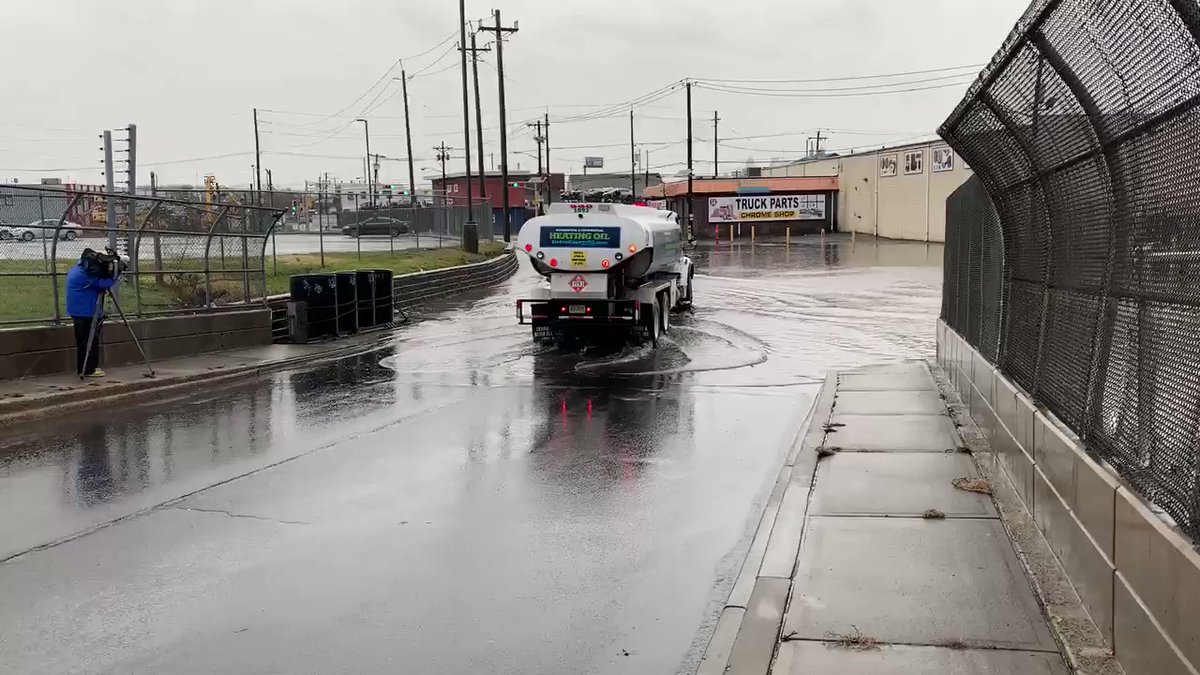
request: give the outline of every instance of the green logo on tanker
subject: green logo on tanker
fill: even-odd
[[[545,247],[607,248],[614,248],[619,246],[620,236],[620,228],[614,227],[543,227],[541,231],[541,237],[540,246]]]

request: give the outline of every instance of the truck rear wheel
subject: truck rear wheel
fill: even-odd
[[[649,332],[651,345],[654,347],[658,347],[658,340],[661,334],[661,303],[657,301],[652,306],[652,313]]]
[[[661,321],[661,334],[665,335],[669,333],[670,323],[670,312],[667,305],[669,294],[663,294],[659,302]]]

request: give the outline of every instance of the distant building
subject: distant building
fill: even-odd
[[[515,231],[534,212],[539,201],[544,201],[548,192],[556,197],[564,188],[564,173],[551,173],[545,181],[535,172],[509,170],[508,185],[504,185],[503,177],[499,171],[488,171],[485,176],[485,184],[481,186],[478,174],[473,173],[471,189],[472,202],[477,203],[481,198],[481,188],[493,210],[493,221],[498,233],[502,227],[503,190],[508,189],[510,212],[510,222]],[[439,176],[433,178],[434,205],[466,206],[467,200],[466,173],[448,174],[444,180]]]
[[[732,218],[735,235],[740,221],[743,237],[748,224],[753,221],[758,234],[778,234],[782,228],[793,233],[817,230],[860,232],[893,239],[939,242],[945,241],[946,198],[971,175],[968,165],[940,138],[838,156],[817,156],[769,166],[751,166],[733,179],[693,179],[692,202],[697,237],[727,236],[725,228]],[[642,191],[644,197],[667,200],[669,208],[686,215],[687,180],[680,180]],[[771,209],[771,200],[728,202],[728,197],[796,197],[792,200],[775,201],[781,208]],[[802,208],[791,209],[793,201]],[[739,204],[748,208],[738,213]]]
[[[572,174],[568,177],[567,188],[573,191],[584,191],[592,189],[611,188],[631,188],[630,172],[613,172],[607,173]],[[655,173],[646,174],[642,173],[634,173],[634,194],[642,194],[647,186],[657,186],[663,183],[661,174]]]

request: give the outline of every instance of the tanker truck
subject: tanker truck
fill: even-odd
[[[609,337],[657,345],[658,338],[670,331],[670,312],[692,305],[694,269],[692,261],[682,251],[682,233],[676,213],[640,206],[609,203],[558,203],[549,205],[545,214],[531,219],[520,228],[516,249],[528,256],[535,270],[550,281],[540,297],[518,299],[515,306],[519,324],[531,325],[535,342],[564,346],[573,342],[594,343]]]

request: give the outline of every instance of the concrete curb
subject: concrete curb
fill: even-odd
[[[950,416],[965,447],[969,449],[980,474],[991,482],[993,491],[992,499],[1015,552],[1022,565],[1039,604],[1049,620],[1048,625],[1071,671],[1077,675],[1123,675],[1124,671],[1087,611],[1053,551],[1037,526],[1007,474],[1000,465],[996,453],[972,418],[967,407],[944,369],[934,363],[929,366],[937,389],[945,399]]]
[[[719,618],[696,675],[714,675],[727,672],[766,675],[769,671],[783,622],[806,517],[818,459],[816,451],[824,442],[825,427],[832,415],[837,386],[837,373],[830,371],[805,420],[800,425],[760,520],[745,560]]]
[[[8,402],[4,407],[16,409],[0,410],[0,425],[26,423],[54,415],[69,414],[91,408],[95,401],[102,399],[107,403],[138,403],[150,400],[164,400],[183,396],[301,364],[315,364],[368,352],[378,348],[388,341],[380,336],[368,342],[338,346],[317,354],[310,353],[272,361],[165,378],[150,379],[101,387],[76,389],[27,401]]]

